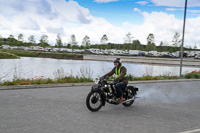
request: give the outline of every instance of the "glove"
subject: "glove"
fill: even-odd
[[[103,75],[101,78],[100,76],[100,81],[103,81],[104,79]]]
[[[109,78],[109,76],[108,76],[104,79],[108,80]]]
[[[117,78],[115,79],[114,79],[113,83],[115,84],[119,82],[119,79]]]

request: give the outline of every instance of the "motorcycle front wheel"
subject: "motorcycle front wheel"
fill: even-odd
[[[100,108],[101,110],[101,108],[103,104],[101,96],[99,92],[92,92],[91,90],[87,96],[86,101],[86,105],[89,110],[93,112],[98,111]]]

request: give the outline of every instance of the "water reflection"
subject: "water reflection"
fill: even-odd
[[[27,78],[31,79],[35,77],[36,76],[38,77],[43,76],[46,78],[51,78],[53,79],[59,76],[57,72],[59,69],[60,74],[65,75],[64,76],[68,75],[79,76],[83,75],[90,76],[93,78],[101,76],[106,73],[110,71],[114,66],[112,62],[97,61],[81,60],[62,60],[60,59],[42,58],[21,57],[21,59],[1,59],[0,62],[0,80],[3,81],[8,80],[12,80],[15,78],[23,78],[27,79]],[[139,77],[145,75],[145,74],[149,74],[153,76],[163,75],[164,74],[171,73],[174,75],[179,75],[180,70],[179,66],[168,66],[140,64],[123,63],[123,64],[127,69],[129,74]],[[183,67],[183,74],[194,70],[198,70],[198,68],[196,67]]]

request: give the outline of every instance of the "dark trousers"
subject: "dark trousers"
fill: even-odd
[[[127,84],[123,82],[120,82],[115,85],[115,86],[117,93],[119,97],[122,97],[122,88],[124,88],[128,85]]]

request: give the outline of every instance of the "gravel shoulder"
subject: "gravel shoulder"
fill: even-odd
[[[130,63],[136,63],[151,64],[168,65],[176,65],[174,66],[180,65],[180,58],[152,58],[148,57],[126,56],[118,56],[102,55],[84,55],[83,58],[84,60],[88,60],[105,61],[113,61],[114,58],[119,57],[121,58],[123,62]],[[191,58],[183,58],[183,60],[182,65],[185,66],[196,66],[196,67],[200,66],[200,60]]]

